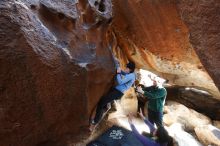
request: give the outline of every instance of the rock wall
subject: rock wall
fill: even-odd
[[[75,141],[81,140],[88,134],[82,129],[87,126],[90,113],[100,97],[111,85],[114,73],[114,66],[110,50],[108,49],[109,45],[105,36],[112,16],[111,1],[106,0],[100,4],[95,4],[93,0],[79,2],[76,0],[68,1],[50,0],[46,1],[30,0],[1,0],[0,3],[0,98],[0,146],[30,146],[35,145],[40,146],[61,145],[63,146]]]
[[[114,73],[114,66],[111,49],[124,66],[128,59],[133,60],[139,68],[147,69],[156,73],[169,80],[171,84],[194,87],[204,89],[214,95],[213,97],[219,99],[220,94],[209,75],[209,73],[219,88],[219,50],[219,2],[215,0],[210,1],[166,0],[113,0],[73,0],[69,1],[53,0],[0,0],[0,122],[0,146],[14,145],[19,146],[51,146],[67,145],[83,139],[88,133],[83,129],[87,126],[89,117],[101,95],[107,91],[112,84]],[[112,1],[114,6],[112,10]]]
[[[149,70],[169,80],[171,84],[174,84],[184,86],[190,86],[206,90],[212,93],[219,100],[220,94],[206,70],[200,62],[197,55],[194,50],[194,47],[190,44],[189,35],[191,32],[185,24],[179,13],[178,5],[178,1],[174,0],[166,0],[168,1],[160,0],[135,0],[131,1],[123,0],[113,0],[114,8],[114,17],[112,30],[113,32],[112,36],[114,39],[112,39],[114,52],[124,63],[128,59],[135,61],[138,67]],[[215,53],[219,54],[216,48]],[[219,46],[217,42],[215,46]],[[196,10],[196,8],[192,10]]]
[[[201,1],[197,0],[193,1],[187,0],[180,0],[178,4],[178,10],[182,18],[189,28],[190,34],[189,39],[190,37],[190,42],[193,46],[201,61],[204,66],[214,81],[219,90],[220,88],[220,78],[219,80],[220,72],[220,38],[220,1],[218,0],[207,0]]]
[[[213,120],[220,120],[220,107],[219,100],[214,98],[214,97],[207,92],[193,88],[185,87],[173,86],[171,87],[166,87],[168,95],[167,98],[167,100],[173,100],[178,102],[184,105],[197,111],[197,112],[202,113],[209,117]]]

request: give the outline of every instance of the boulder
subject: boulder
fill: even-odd
[[[220,52],[219,53],[220,45],[220,28],[219,30],[220,24],[220,12],[219,14],[220,1],[218,0],[204,1],[197,1],[181,0],[176,4],[178,5],[177,9],[181,17],[189,29],[189,36],[190,42],[192,45],[205,68],[214,81],[219,90],[220,88],[220,80],[219,78],[220,74],[219,69],[220,71],[220,56],[219,58]]]
[[[213,125],[218,128],[220,129],[220,121],[213,121]]]
[[[217,128],[211,125],[201,125],[203,126],[199,126],[195,128],[195,132],[199,140],[205,145],[214,145],[219,146],[220,144],[220,129]]]
[[[176,142],[176,145],[179,146],[202,146],[202,145],[192,134],[188,133],[187,132],[183,130],[182,125],[179,123],[175,123],[171,125],[172,126],[167,127],[167,129],[169,133],[169,135],[173,137]]]
[[[187,106],[188,107],[193,109],[208,116],[209,117],[214,120],[219,120],[220,118],[220,100],[216,97],[212,95],[208,92],[201,89],[189,87],[179,86],[168,86],[170,87],[166,87],[168,95],[167,94],[167,99],[169,100],[173,100]],[[205,103],[207,104],[204,104]]]
[[[202,37],[193,38],[198,42],[200,39],[207,43],[200,45],[201,43],[196,43],[204,49],[207,49],[205,53],[209,54],[209,50],[213,50],[213,56],[212,61],[218,62],[218,63],[209,62],[213,66],[219,64],[219,51],[218,46],[219,42],[219,24],[218,22],[208,25],[216,31],[210,31],[210,38],[207,37],[205,29],[206,25],[200,26],[206,22],[215,22],[211,19],[219,18],[218,8],[219,4],[219,0],[213,0],[216,2],[202,2],[198,1],[193,3],[193,9],[197,13],[186,13],[194,18],[193,20],[196,24],[189,30],[187,26],[182,19],[182,14],[186,11],[181,11],[181,7],[191,2],[189,1],[180,0],[180,2],[176,0],[171,0],[167,1],[161,0],[154,1],[150,0],[135,0],[131,1],[121,0],[114,0],[114,19],[112,29],[112,42],[114,42],[113,49],[115,54],[120,60],[122,64],[125,64],[128,59],[132,60],[136,63],[138,68],[146,69],[170,81],[168,83],[183,86],[201,88],[212,93],[214,95],[220,99],[220,93],[206,70],[201,63],[194,49],[199,50],[191,45],[192,39],[190,42],[189,35],[191,37],[191,31],[206,37],[207,39],[203,39]],[[211,9],[208,12],[204,10],[204,14],[209,13],[205,16],[206,20],[202,16],[194,17],[192,16],[202,14],[197,12],[197,7],[202,7],[198,9],[199,12],[204,9],[203,4]],[[210,40],[210,48],[208,48],[202,45],[208,44]],[[217,77],[218,74],[217,69],[213,69]],[[186,10],[190,12],[190,5],[189,5]],[[192,30],[195,25],[197,30]],[[213,49],[211,46],[212,39],[213,41]],[[205,62],[205,57],[200,56]],[[203,21],[200,24],[199,17]],[[209,17],[212,13],[214,17]],[[180,5],[180,10],[179,7],[179,3],[184,5]],[[214,8],[211,7],[215,4]],[[202,31],[203,27],[205,31]]]
[[[167,101],[166,104],[165,108],[166,110],[166,114],[164,114],[164,119],[163,117],[164,122],[166,125],[170,125],[174,123],[179,123],[183,125],[187,132],[188,131],[193,131],[195,127],[196,127],[199,125],[204,125],[211,124],[211,122],[210,118],[199,113],[191,109],[190,109],[183,105],[176,102],[171,101]]]
[[[83,16],[90,15],[91,21],[95,21],[97,15],[87,1],[86,3],[88,12],[83,13],[85,9],[83,1],[73,0],[69,1],[51,0],[46,1],[30,0],[1,0],[0,5],[0,84],[0,145],[3,146],[44,146],[42,145],[64,146],[87,138],[88,131],[84,130],[88,124],[89,116],[99,99],[109,88],[112,84],[114,73],[114,65],[112,56],[105,38],[108,26],[107,21],[111,18],[100,15],[101,18],[104,17],[99,23],[96,30],[84,29],[83,26],[88,23],[83,20]],[[111,14],[111,9],[105,8],[106,15]]]

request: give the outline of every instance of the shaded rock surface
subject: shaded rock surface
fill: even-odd
[[[189,28],[190,35],[189,36],[190,41],[199,57],[201,61],[205,68],[216,84],[219,90],[220,88],[220,80],[219,78],[220,74],[219,70],[220,70],[220,29],[220,1],[218,0],[193,1],[187,0],[180,0],[178,4],[178,10],[181,17]]]
[[[183,104],[190,108],[191,108],[197,111],[206,115],[214,120],[219,120],[220,118],[220,103],[218,99],[217,99],[207,92],[202,90],[193,88],[177,86],[173,86],[171,87],[166,87],[168,94],[167,99],[169,100],[173,100]]]
[[[23,1],[19,0],[0,0],[0,98],[0,146],[30,146],[35,145],[39,146],[52,145],[66,145],[71,142],[82,140],[88,133],[82,129],[88,125],[89,114],[91,110],[96,104],[99,98],[111,85],[114,73],[114,65],[107,41],[103,40],[107,31],[108,26],[107,22],[110,18],[112,12],[111,7],[106,7],[105,14],[98,15],[98,10],[85,1],[78,2],[77,0],[69,1],[50,0],[50,1],[27,0]],[[89,29],[82,28],[85,25],[89,25]],[[106,3],[111,4],[111,1],[106,0]],[[91,25],[97,23],[99,25]],[[94,27],[98,29],[91,29]]]

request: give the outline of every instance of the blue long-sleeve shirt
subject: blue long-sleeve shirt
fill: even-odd
[[[122,74],[117,74],[116,79],[118,84],[115,88],[121,92],[123,93],[129,89],[131,87],[135,80],[135,73],[128,73],[128,74],[123,72],[123,74],[121,73]]]
[[[167,143],[165,143],[161,144],[150,138],[142,135],[138,132],[135,126],[131,123],[130,122],[130,126],[132,130],[132,131],[137,139],[145,146],[167,146]],[[147,126],[148,124],[149,129],[150,127],[150,132],[152,133],[154,133],[152,132],[156,130],[154,126],[146,119],[144,121]]]

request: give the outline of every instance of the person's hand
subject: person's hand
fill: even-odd
[[[141,108],[139,113],[138,111],[139,116],[144,120],[145,119],[145,115],[144,117],[143,113]]]
[[[121,67],[117,68],[117,73],[121,73],[121,68],[119,68]]]
[[[137,88],[137,92],[142,93],[140,94],[144,94],[144,92],[141,87],[142,86],[138,86]]]

